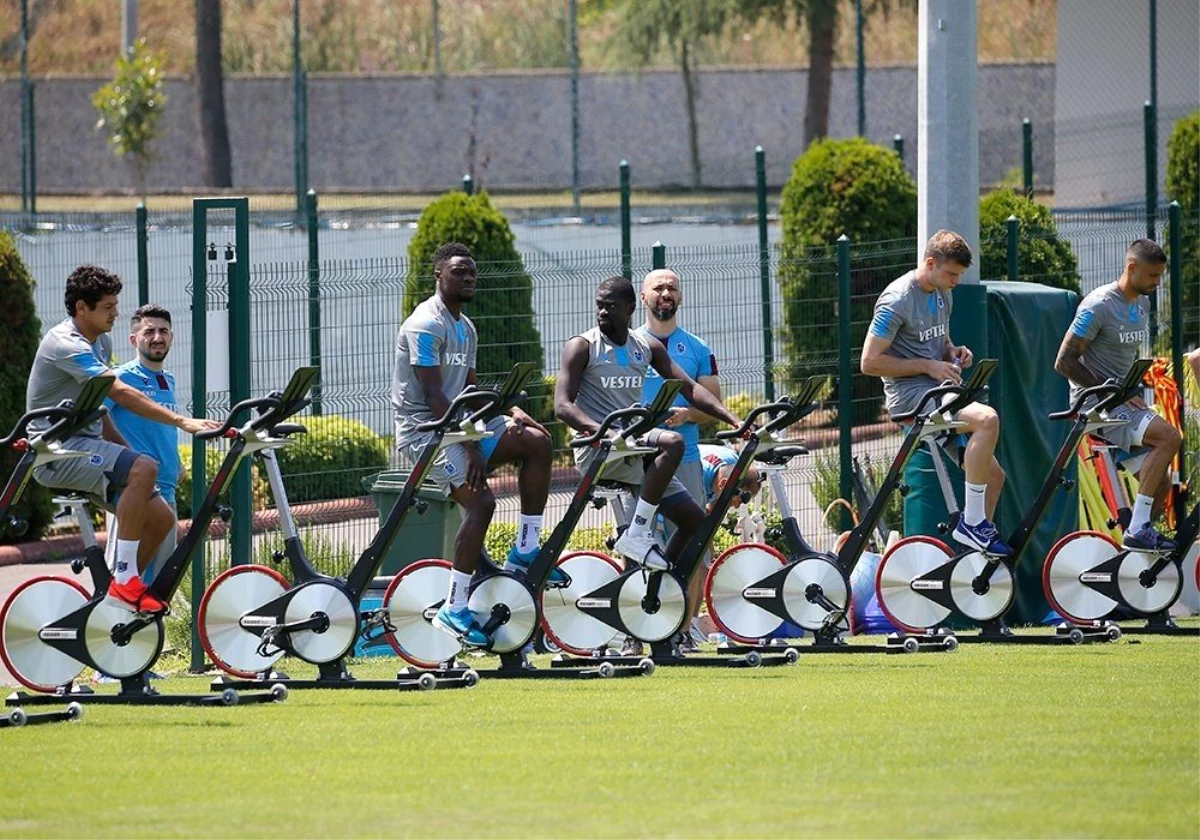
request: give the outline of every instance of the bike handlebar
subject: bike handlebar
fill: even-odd
[[[443,430],[451,425],[459,409],[469,404],[482,401],[486,404],[467,418],[468,422],[472,423],[481,418],[503,400],[503,395],[493,390],[485,390],[468,388],[457,395],[452,399],[444,415],[440,418],[419,424],[415,430],[419,432],[435,432]]]
[[[755,408],[744,419],[742,425],[737,429],[720,431],[715,434],[718,439],[732,439],[745,436],[754,424],[754,420],[764,414],[772,412],[780,413],[761,428],[766,431],[774,431],[790,424],[799,407],[789,399],[784,398],[776,402],[762,405]]]
[[[963,385],[946,380],[942,384],[930,389],[923,394],[916,407],[910,411],[902,414],[891,415],[891,419],[895,422],[901,423],[911,420],[924,413],[923,409],[930,400],[940,400],[941,397],[952,394],[961,397],[967,394],[967,388]]]
[[[1049,419],[1054,420],[1068,419],[1076,416],[1082,411],[1083,403],[1088,399],[1095,396],[1101,397],[1094,408],[1103,409],[1110,407],[1119,397],[1124,395],[1124,390],[1119,382],[1111,378],[1101,384],[1087,388],[1081,391],[1067,409],[1049,414]]]
[[[591,445],[600,441],[618,420],[628,417],[635,417],[644,422],[634,424],[626,429],[622,430],[622,434],[626,436],[638,433],[640,425],[645,425],[644,421],[653,421],[652,413],[647,406],[636,404],[629,408],[616,410],[605,417],[596,431],[589,436],[573,439],[569,442],[571,447],[578,448]]]
[[[29,423],[37,419],[52,419],[57,423],[67,419],[72,414],[73,406],[73,401],[65,400],[55,406],[31,410],[20,417],[9,435],[0,441],[0,447],[7,447],[18,440],[24,437]]]
[[[236,416],[242,411],[257,408],[265,409],[255,423],[268,416],[274,411],[280,411],[285,407],[282,398],[277,392],[264,397],[243,400],[231,408],[221,426],[215,429],[199,431],[193,436],[202,440],[207,440],[223,436],[233,429]]]

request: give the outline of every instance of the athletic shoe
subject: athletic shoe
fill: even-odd
[[[620,656],[637,657],[641,657],[644,653],[644,649],[642,643],[632,636],[627,636],[623,645],[620,651]]]
[[[957,542],[987,554],[1003,557],[1009,556],[1013,553],[1011,548],[1001,539],[998,531],[990,521],[985,519],[974,525],[968,525],[961,516],[953,533],[953,537]]]
[[[667,571],[670,567],[670,563],[662,553],[652,536],[644,532],[635,533],[635,529],[631,528],[626,530],[616,542],[614,548],[620,553],[631,560],[653,571]]]
[[[110,583],[106,597],[106,603],[134,613],[161,613],[167,611],[167,606],[150,592],[139,577],[134,577],[123,584],[118,584],[114,578]]]
[[[1167,553],[1172,552],[1176,549],[1177,545],[1174,541],[1158,533],[1148,522],[1135,532],[1126,531],[1123,540],[1123,546],[1131,550],[1161,552]]]
[[[673,640],[675,643],[678,653],[685,654],[699,653],[701,649],[689,633],[681,632],[675,636]]]
[[[530,566],[540,553],[536,549],[526,554],[519,553],[516,546],[512,546],[506,560],[503,570],[527,577]],[[559,588],[569,586],[570,578],[558,566],[552,566],[551,571],[546,583],[547,588]]]
[[[433,619],[433,625],[439,629],[453,636],[465,645],[473,647],[489,647],[493,641],[480,627],[471,611],[465,607],[458,610],[451,610],[448,604],[443,604]]]

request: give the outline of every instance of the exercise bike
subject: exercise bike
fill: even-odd
[[[1189,636],[1200,635],[1200,627],[1181,627],[1174,622],[1168,612],[1181,595],[1184,574],[1194,574],[1200,585],[1200,543],[1196,540],[1200,529],[1200,501],[1179,523],[1174,551],[1165,552],[1132,550],[1122,547],[1110,535],[1096,531],[1077,531],[1062,538],[1049,552],[1043,570],[1043,585],[1047,599],[1056,611],[1072,622],[1093,623],[1110,618],[1118,611],[1146,618],[1146,625],[1118,628],[1120,633]],[[1141,359],[1131,371],[1129,379],[1142,366],[1150,363]],[[1140,384],[1140,378],[1129,387],[1133,393]],[[1127,527],[1126,520],[1109,524]]]
[[[899,626],[920,628],[939,625],[954,613],[980,624],[979,635],[959,635],[959,642],[994,642],[1016,644],[1078,644],[1088,641],[1117,641],[1122,631],[1114,624],[1069,621],[1059,625],[1054,636],[1014,634],[1002,619],[1015,600],[1015,568],[1034,531],[1060,486],[1070,490],[1076,482],[1066,476],[1082,436],[1121,423],[1107,419],[1107,410],[1128,400],[1138,389],[1151,361],[1143,360],[1136,363],[1122,382],[1110,381],[1081,391],[1068,409],[1050,414],[1049,419],[1074,421],[1039,492],[1008,540],[1013,553],[1008,558],[972,549],[954,550],[940,540],[918,536],[900,541],[883,557],[877,579],[877,592],[882,610]],[[934,470],[950,516],[937,529],[948,534],[956,525],[960,514],[939,446],[931,440]]]
[[[677,380],[668,380],[650,405],[616,411],[605,418],[596,434],[572,442],[573,446],[595,445],[599,451],[580,481],[564,516],[540,548],[525,577],[500,570],[484,553],[469,588],[468,608],[481,619],[481,629],[493,640],[489,650],[500,656],[500,667],[479,672],[487,679],[530,678],[603,678],[648,675],[655,670],[655,662],[642,656],[626,662],[592,661],[578,673],[533,668],[524,652],[540,625],[549,628],[543,616],[576,589],[589,589],[595,576],[615,573],[615,563],[609,558],[587,552],[567,553],[562,560],[579,560],[560,567],[568,577],[565,587],[548,587],[549,577],[587,506],[592,503],[606,464],[630,458],[642,458],[658,450],[637,445],[635,440],[666,416],[681,385]],[[387,637],[401,656],[418,667],[438,669],[434,673],[454,673],[463,667],[453,660],[462,649],[456,640],[430,624],[444,600],[452,564],[439,558],[410,565],[395,577],[383,599],[396,629]],[[581,631],[600,648],[612,641],[617,632],[585,616]],[[606,437],[607,431],[628,423],[617,436]],[[576,650],[559,644],[564,651]]]
[[[241,694],[230,688],[213,695],[165,695],[148,686],[148,672],[161,653],[165,637],[162,614],[130,613],[105,601],[111,576],[91,533],[92,550],[85,553],[84,561],[71,564],[76,575],[87,569],[94,583],[91,593],[75,581],[60,577],[44,577],[31,580],[14,590],[0,614],[4,642],[0,648],[7,666],[24,685],[49,696],[29,695],[19,692],[6,699],[9,706],[48,702],[64,697],[86,702],[153,705],[234,705],[239,703],[283,701],[289,693],[284,685],[271,685],[267,691]],[[307,395],[318,373],[315,367],[297,369],[284,391],[235,404],[219,428],[198,433],[197,439],[232,438],[230,447],[192,520],[191,527],[151,583],[148,591],[168,605],[216,515],[226,520],[232,512],[217,501],[244,456],[282,443],[262,433],[308,405]],[[101,694],[71,683],[86,666],[120,680],[118,694]],[[240,413],[257,409],[262,412],[239,428],[233,426]],[[89,540],[90,527],[83,535]]]
[[[878,653],[952,652],[957,649],[957,638],[946,630],[890,633],[885,646],[847,644],[843,636],[849,629],[850,577],[884,511],[890,494],[898,489],[904,496],[903,472],[914,451],[926,441],[955,433],[966,424],[953,419],[953,413],[976,398],[997,366],[996,360],[981,360],[962,384],[944,383],[927,391],[913,410],[890,418],[900,424],[911,424],[872,503],[835,554],[815,551],[803,538],[793,516],[784,531],[793,556],[789,559],[767,546],[734,547],[714,564],[707,584],[710,614],[730,637],[753,645],[788,620],[813,633],[814,640],[803,648],[804,652],[861,654]]]
[[[109,377],[93,379],[85,385],[78,401],[65,401],[54,407],[28,412],[19,419],[10,433],[0,441],[0,450],[10,449],[23,453],[0,497],[0,532],[7,531],[19,537],[28,530],[28,522],[9,513],[28,483],[34,468],[53,461],[85,457],[87,453],[61,449],[59,442],[102,414],[98,409],[112,383]],[[74,722],[82,718],[84,710],[79,702],[70,702],[64,710],[29,712],[18,706],[9,709],[0,719],[0,728],[14,728],[58,722]],[[39,418],[51,421],[50,427],[30,440],[25,437],[29,423]]]
[[[622,572],[614,560],[600,554],[561,558],[558,566],[574,578],[580,577],[575,569],[583,563],[596,572],[585,584],[569,590],[547,591],[543,596],[546,633],[566,651],[593,651],[617,633],[651,645],[651,657],[657,665],[684,665],[730,667],[794,664],[800,656],[794,648],[764,653],[755,650],[733,658],[726,655],[706,656],[680,653],[674,639],[688,617],[687,583],[709,546],[739,490],[738,484],[757,455],[793,443],[775,437],[814,407],[809,402],[822,383],[810,380],[802,388],[797,400],[785,399],[753,408],[739,429],[718,432],[718,439],[747,438],[727,481],[709,513],[669,571],[650,571],[632,562]],[[551,667],[581,667],[589,660],[572,656],[553,659]],[[612,662],[624,662],[632,658],[602,654]],[[771,415],[761,428],[754,429],[756,419]]]
[[[283,556],[289,562],[293,584],[273,568],[259,565],[235,566],[216,578],[204,594],[197,617],[201,641],[210,657],[229,675],[216,678],[213,687],[251,685],[272,681],[299,688],[344,688],[406,690],[428,690],[440,687],[474,687],[479,677],[470,668],[440,681],[434,674],[401,672],[394,680],[358,680],[348,671],[345,661],[360,634],[368,643],[394,630],[387,607],[368,613],[360,624],[361,601],[412,508],[422,512],[427,504],[416,495],[439,449],[448,444],[480,440],[490,436],[485,423],[515,402],[535,372],[529,363],[516,366],[498,390],[468,388],[455,397],[441,418],[418,425],[417,431],[432,434],[418,457],[398,499],[374,537],[344,578],[322,574],[307,560],[288,504],[277,462],[266,458],[268,478],[277,500],[285,539]],[[286,654],[319,666],[317,679],[300,680],[271,669]],[[470,406],[474,412],[460,422],[462,411]]]

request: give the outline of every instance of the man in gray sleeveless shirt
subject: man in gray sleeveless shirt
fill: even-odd
[[[959,234],[941,229],[928,240],[921,265],[889,284],[876,302],[874,314],[862,351],[861,371],[884,379],[886,407],[891,415],[913,410],[922,395],[943,381],[962,382],[962,369],[970,367],[974,358],[969,348],[952,344],[949,329],[953,290],[972,261],[971,249]],[[992,407],[973,402],[958,411],[957,419],[966,422],[967,440],[959,456],[966,475],[965,503],[953,536],[956,541],[983,552],[1004,556],[1012,554],[991,522],[1006,475],[994,455],[999,436],[999,417]]]
[[[595,433],[606,416],[616,410],[628,408],[641,400],[646,373],[652,366],[663,378],[682,380],[681,393],[700,410],[737,427],[741,422],[715,396],[699,385],[673,361],[661,343],[652,336],[629,331],[637,303],[632,283],[626,277],[609,277],[598,286],[595,299],[597,326],[570,339],[564,348],[555,393],[555,414],[570,426],[586,436]],[[673,476],[683,457],[684,441],[677,432],[655,428],[644,436],[643,443],[658,449],[657,455],[647,456],[646,464],[626,461],[606,469],[603,478],[640,487],[640,493],[630,526],[614,545],[618,552],[651,569],[667,569],[680,555],[688,540],[703,522],[704,513],[684,486]],[[653,536],[654,518],[660,507],[664,517],[677,526],[664,558],[659,552]],[[575,450],[577,468],[585,471],[596,450],[585,448]]]
[[[497,503],[486,479],[487,467],[517,462],[521,506],[517,542],[508,555],[505,570],[525,574],[538,552],[543,512],[549,491],[552,444],[549,432],[519,408],[512,407],[508,418],[496,417],[487,425],[492,436],[481,441],[448,446],[437,453],[428,473],[462,507],[465,515],[457,535],[447,598],[432,623],[469,646],[484,647],[491,642],[468,607],[468,588]],[[415,430],[418,424],[443,417],[452,399],[476,381],[477,332],[461,308],[475,298],[478,269],[468,248],[460,243],[445,243],[436,250],[433,261],[436,294],[421,303],[403,323],[397,336],[391,399],[395,416],[397,449],[406,459],[415,460],[432,436]],[[566,576],[556,568],[547,584],[563,586]]]
[[[1118,280],[1095,289],[1080,302],[1074,320],[1064,336],[1054,368],[1071,381],[1071,399],[1082,389],[1113,379],[1122,380],[1149,341],[1147,296],[1157,291],[1167,264],[1164,249],[1149,239],[1137,239],[1127,249],[1124,271]],[[1139,396],[1109,412],[1110,418],[1126,420],[1125,425],[1104,430],[1100,435],[1131,456],[1122,465],[1139,477],[1139,490],[1134,503],[1130,525],[1124,536],[1124,546],[1135,550],[1172,551],[1176,544],[1158,533],[1150,524],[1161,512],[1169,482],[1165,475],[1183,440],[1176,429],[1149,408]]]
[[[157,461],[133,451],[108,415],[63,441],[64,449],[89,452],[89,457],[50,463],[35,470],[34,479],[48,488],[79,492],[118,516],[122,531],[116,542],[114,573],[107,595],[107,602],[133,612],[161,612],[167,607],[149,592],[139,573],[148,567],[165,536],[176,527],[175,515],[156,490]],[[54,406],[63,400],[77,398],[87,380],[98,375],[115,378],[108,395],[113,403],[144,418],[195,433],[221,425],[215,421],[188,418],[156,402],[122,380],[112,366],[111,330],[118,315],[118,297],[123,285],[117,276],[94,265],[79,265],[67,279],[64,301],[69,317],[49,330],[39,345],[27,385],[26,410]],[[45,430],[45,420],[30,424],[31,431]]]

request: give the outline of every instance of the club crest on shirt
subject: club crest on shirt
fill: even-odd
[[[684,353],[686,349],[685,344],[681,341],[676,343],[676,352],[680,354]]]
[[[640,348],[635,347],[633,351],[633,357],[635,362],[639,364],[643,362],[644,358],[643,354]]]

